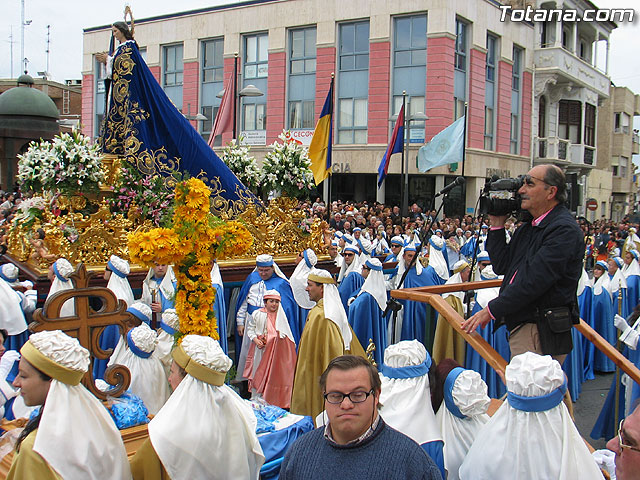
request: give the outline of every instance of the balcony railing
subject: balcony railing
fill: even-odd
[[[537,144],[537,149],[533,150],[537,152],[537,157],[541,159],[559,160],[566,161],[571,161],[571,150],[570,146],[571,144],[569,140],[563,139],[556,137],[543,137],[545,138],[536,137],[535,141]]]

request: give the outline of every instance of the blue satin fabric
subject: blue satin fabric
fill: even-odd
[[[358,295],[349,307],[348,314],[348,320],[353,330],[361,345],[366,349],[369,343],[369,339],[372,339],[375,346],[373,354],[374,359],[377,365],[383,365],[384,355],[384,351],[388,345],[386,320],[375,298],[369,292],[365,292]]]
[[[113,72],[109,107],[102,127],[100,143],[103,152],[123,156],[143,174],[169,176],[176,170],[201,179],[211,188],[215,209],[236,213],[246,205],[259,202],[214,152],[167,96],[141,57],[136,42],[128,42],[118,47],[113,60]],[[171,188],[171,180],[166,185]]]
[[[614,310],[613,309],[614,305],[610,293],[605,289],[603,289],[599,295],[594,294],[591,312],[593,325],[595,330],[612,345],[616,345],[617,331],[613,323]],[[615,366],[611,360],[599,350],[595,350],[594,357],[594,370],[601,372],[614,372]]]
[[[262,467],[260,473],[261,480],[274,480],[279,478],[280,466],[285,455],[288,450],[298,437],[314,429],[314,425],[311,417],[306,416],[287,428],[257,436],[265,457],[265,463]]]
[[[216,290],[215,300],[213,308],[216,317],[218,334],[220,338],[219,343],[225,354],[228,354],[227,322],[227,312],[224,293],[224,289],[222,285],[215,284],[213,285]]]

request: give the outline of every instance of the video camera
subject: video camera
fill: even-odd
[[[500,178],[494,175],[491,179],[487,180],[479,198],[479,214],[484,215],[488,214],[498,216],[513,214],[517,214],[521,209],[521,198],[518,191],[522,186],[524,182],[524,176],[522,175],[515,178]]]

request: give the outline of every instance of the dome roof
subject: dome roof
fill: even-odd
[[[18,80],[18,86],[10,89],[0,95],[0,115],[38,116],[59,119],[59,112],[53,100],[41,91],[35,88],[31,88],[34,82],[32,78],[26,74],[20,76]]]

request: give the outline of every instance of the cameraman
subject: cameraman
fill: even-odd
[[[567,196],[565,176],[561,169],[553,165],[539,165],[530,170],[524,178],[523,186],[518,191],[522,198],[521,208],[531,214],[534,220],[524,222],[514,233],[511,240],[507,245],[504,227],[507,216],[490,216],[491,225],[486,248],[491,258],[494,272],[504,275],[499,297],[489,302],[488,306],[465,321],[461,327],[470,334],[479,326],[485,327],[491,319],[495,320],[494,330],[505,323],[509,334],[509,343],[512,357],[527,351],[551,355],[561,363],[572,348],[571,332],[572,324],[580,322],[576,294],[578,281],[581,275],[584,247],[583,235],[574,217],[564,205]]]

